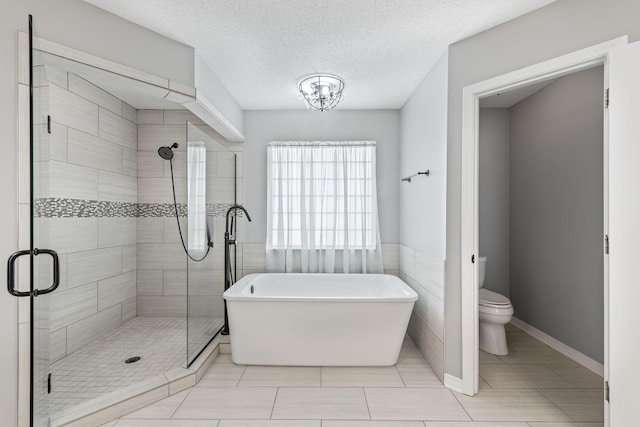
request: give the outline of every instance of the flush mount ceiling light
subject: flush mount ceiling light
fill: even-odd
[[[301,95],[305,99],[308,108],[318,111],[322,111],[329,110],[337,106],[341,99],[344,87],[344,83],[340,77],[328,74],[315,74],[304,78],[298,85],[298,89]]]

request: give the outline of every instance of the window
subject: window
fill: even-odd
[[[373,249],[377,246],[378,227],[375,176],[375,142],[280,142],[270,144],[268,148],[268,229],[267,243],[270,249]]]
[[[190,255],[194,257],[199,258],[204,255],[207,249],[207,226],[206,222],[207,218],[206,203],[206,147],[204,142],[189,141],[187,148],[187,200],[188,204],[187,208],[188,216],[188,247]]]

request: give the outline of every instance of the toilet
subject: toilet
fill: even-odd
[[[479,345],[482,350],[495,355],[508,355],[508,350],[504,325],[510,322],[514,311],[510,300],[506,297],[495,292],[483,288],[485,279],[487,257],[479,257],[478,273],[479,295]]]

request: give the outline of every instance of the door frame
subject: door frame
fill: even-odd
[[[461,240],[461,274],[462,350],[462,393],[472,396],[478,393],[479,381],[478,292],[477,275],[477,263],[472,262],[472,257],[479,257],[478,230],[478,191],[479,99],[491,95],[546,80],[574,73],[598,65],[604,65],[604,88],[608,89],[608,59],[610,51],[616,47],[628,44],[628,37],[624,36],[486,80],[463,88],[462,105]],[[608,159],[609,143],[608,110],[604,109],[603,156],[603,172],[604,234],[609,235],[608,179]],[[608,379],[608,258],[604,255],[604,289],[605,380]],[[608,420],[608,405],[605,405],[605,419]]]

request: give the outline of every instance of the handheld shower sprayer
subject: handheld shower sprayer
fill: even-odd
[[[161,158],[169,161],[170,165],[172,187],[175,216],[182,246],[187,256],[192,260],[196,262],[203,261],[207,256],[213,246],[210,227],[207,219],[206,223],[206,234],[207,240],[206,251],[201,258],[194,258],[189,252],[185,244],[179,217],[177,204],[173,166],[172,160],[174,156],[173,150],[179,147],[178,143],[174,143],[170,146],[162,146],[158,149],[158,153]]]

